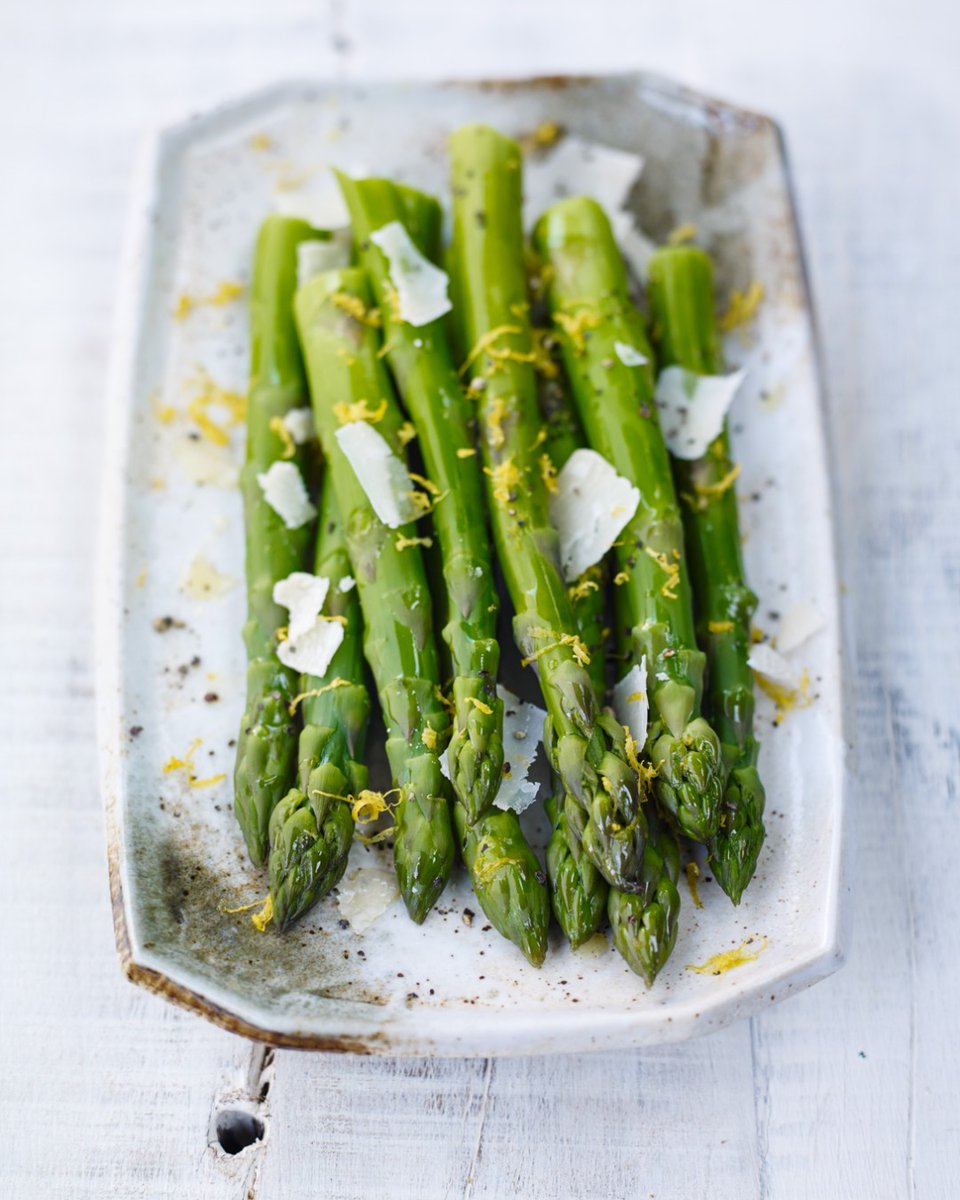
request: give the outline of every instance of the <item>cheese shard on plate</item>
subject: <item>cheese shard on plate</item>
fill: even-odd
[[[647,692],[647,673],[646,656],[643,655],[639,664],[634,664],[623,678],[613,687],[613,707],[619,721],[628,728],[637,745],[642,748],[646,740],[649,715],[649,704]]]
[[[413,242],[403,224],[393,220],[372,233],[370,239],[388,259],[390,280],[397,293],[398,311],[400,319],[414,326],[426,325],[451,310],[452,306],[448,293],[449,279],[446,273],[424,256]]]
[[[703,456],[710,444],[720,433],[729,408],[746,374],[743,369],[726,376],[701,375],[678,366],[669,366],[661,372],[656,384],[655,399],[664,438],[671,455],[684,460],[694,460]]]
[[[415,489],[406,467],[381,434],[368,421],[354,421],[337,428],[336,435],[338,443],[381,522],[390,528],[397,528],[415,520],[421,514],[411,496]]]
[[[796,689],[800,684],[800,679],[792,666],[780,653],[767,643],[758,643],[751,648],[747,661],[754,672],[761,675],[772,683],[785,688]]]
[[[498,684],[497,693],[504,706],[503,735],[505,773],[494,803],[499,809],[512,809],[520,814],[535,801],[539,792],[539,784],[527,778],[542,742],[543,730],[546,712],[534,704],[522,701],[506,688]]]
[[[377,867],[364,867],[351,870],[338,885],[338,906],[343,918],[350,922],[352,932],[362,935],[390,907],[399,896],[395,872]]]
[[[317,510],[310,500],[302,477],[296,465],[287,461],[274,461],[266,473],[257,474],[257,481],[267,502],[282,519],[288,529],[296,529],[314,519]]]
[[[531,157],[524,163],[524,224],[527,229],[555,201],[571,195],[588,195],[597,201],[609,214],[624,207],[633,186],[641,174],[644,161],[642,156],[568,134],[547,153],[540,157]]]
[[[790,607],[782,617],[777,635],[777,648],[784,655],[790,654],[826,626],[825,618],[818,608],[810,602],[800,601]]]
[[[289,411],[283,418],[283,424],[289,433],[295,444],[301,445],[316,438],[316,432],[312,410],[308,407],[302,407]]]
[[[302,673],[322,677],[327,671],[333,657],[343,640],[344,632],[341,622],[326,619],[320,614],[330,586],[330,579],[305,572],[293,572],[284,579],[276,582],[273,589],[273,600],[289,610],[289,620],[286,639],[278,643],[277,656],[283,664]]]
[[[587,449],[578,449],[573,453],[557,476],[555,489],[549,497],[551,520],[559,535],[561,563],[564,577],[568,582],[576,579],[589,567],[601,559],[613,545],[620,533],[635,513],[640,497],[639,491],[625,479],[597,452]]]
[[[350,226],[350,216],[335,176],[331,170],[326,169],[303,178],[301,186],[285,188],[276,192],[274,199],[275,209],[280,215],[301,219],[320,230],[337,230]]]

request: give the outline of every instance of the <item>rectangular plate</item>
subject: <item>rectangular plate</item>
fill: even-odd
[[[643,74],[602,78],[461,84],[283,86],[164,131],[145,155],[123,289],[112,386],[110,475],[105,503],[100,698],[111,877],[119,951],[129,977],[245,1035],[278,1044],[396,1054],[476,1055],[573,1051],[678,1040],[757,1010],[830,973],[839,965],[843,764],[839,636],[830,495],[811,314],[781,139],[773,122]],[[750,373],[732,416],[749,579],[760,598],[757,622],[772,632],[793,603],[814,602],[826,626],[794,656],[811,678],[814,703],[773,728],[773,705],[759,696],[760,765],[768,793],[768,835],[757,878],[737,909],[708,878],[700,883],[705,907],[696,909],[682,880],[683,918],[674,957],[649,992],[605,942],[596,940],[574,954],[554,929],[546,966],[535,971],[478,916],[468,927],[461,913],[478,905],[461,870],[423,927],[412,925],[398,900],[364,935],[339,928],[336,901],[330,898],[286,936],[256,932],[247,915],[223,912],[265,895],[265,880],[249,866],[231,809],[232,748],[244,700],[242,513],[235,478],[242,455],[242,428],[222,451],[191,439],[184,411],[201,369],[223,387],[245,391],[248,352],[246,304],[202,305],[176,320],[179,295],[210,296],[223,280],[248,280],[255,230],[282,188],[310,188],[316,169],[331,163],[405,179],[446,194],[445,135],[464,121],[484,120],[514,135],[550,119],[583,137],[644,155],[647,165],[630,201],[645,232],[660,240],[679,223],[692,221],[717,262],[719,296],[760,279],[766,296],[748,338],[728,338],[728,363],[749,362]],[[183,584],[197,555],[211,562],[232,587],[200,598]],[[687,969],[750,938],[756,958],[717,976]],[[162,769],[196,740],[195,773],[222,781],[191,790],[184,771]],[[357,844],[348,871],[388,860]]]

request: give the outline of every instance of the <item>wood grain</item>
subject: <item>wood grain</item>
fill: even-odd
[[[378,0],[209,0],[203,5],[8,0],[0,12],[5,287],[0,290],[0,627],[3,842],[0,1023],[3,1194],[19,1197],[255,1197],[589,1197],[938,1198],[956,1194],[958,1099],[955,1004],[960,913],[952,875],[960,752],[955,677],[960,661],[960,504],[956,482],[960,433],[955,378],[960,102],[952,53],[959,32],[956,7],[937,0],[897,8],[856,2],[766,6],[751,0],[566,4],[536,0],[464,5]],[[265,1067],[263,1053],[132,988],[121,978],[112,944],[93,724],[92,596],[103,392],[116,266],[133,152],[140,130],[283,76],[426,76],[624,68],[645,65],[782,117],[790,139],[821,319],[842,519],[842,566],[850,624],[851,708],[858,743],[850,834],[854,921],[848,966],[837,976],[759,1018],[696,1043],[621,1056],[484,1062],[379,1062],[281,1052]],[[264,1121],[265,1139],[232,1158],[211,1146],[220,1108],[242,1108]]]

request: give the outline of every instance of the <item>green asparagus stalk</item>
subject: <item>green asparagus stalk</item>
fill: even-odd
[[[680,900],[677,884],[680,866],[679,850],[676,835],[651,812],[649,819],[650,835],[644,849],[643,891],[629,895],[611,888],[609,896],[608,913],[615,947],[631,968],[651,986],[673,950],[677,936]]]
[[[575,837],[571,838],[560,781],[554,775],[554,793],[545,804],[552,827],[546,857],[553,913],[570,943],[575,949],[596,932],[607,908],[608,884]],[[602,702],[605,690],[605,606],[606,572],[603,563],[593,564],[569,589],[576,627],[590,655],[589,671],[598,699]],[[573,452],[585,444],[583,432],[566,390],[564,381],[558,377],[540,379],[540,410],[547,432],[545,449],[556,472],[561,470]]]
[[[295,298],[295,312],[311,384],[315,419],[343,519],[363,615],[365,655],[376,683],[387,732],[387,756],[400,798],[395,811],[394,855],[401,893],[412,919],[422,922],[449,878],[454,856],[453,830],[439,756],[449,736],[449,719],[439,688],[439,663],[433,635],[431,600],[421,552],[412,524],[393,531],[381,522],[336,439],[339,404],[379,416],[375,426],[399,457],[402,417],[378,351],[380,341],[372,324],[371,295],[365,275],[357,269],[323,272],[302,285]]]
[[[356,243],[382,315],[387,361],[416,430],[427,474],[445,498],[436,504],[432,517],[442,557],[442,572],[445,585],[443,638],[450,652],[453,669],[454,727],[448,753],[452,784],[471,824],[487,811],[500,786],[503,764],[503,707],[495,689],[500,650],[496,638],[498,602],[484,512],[483,483],[475,454],[471,412],[451,356],[442,318],[416,327],[398,317],[389,261],[370,236],[393,221],[402,224],[421,253],[435,253],[440,221],[440,206],[432,197],[381,179],[354,180],[340,175],[340,183],[350,214]]]
[[[328,472],[323,483],[314,574],[331,580],[324,614],[342,620],[344,637],[323,677],[305,675],[301,678],[303,727],[299,740],[299,782],[275,808],[270,821],[270,889],[273,919],[282,928],[294,922],[336,885],[345,870],[354,828],[350,802],[367,786],[368,771],[362,761],[371,701],[365,686],[360,605],[355,587],[342,592],[340,582],[351,578],[351,567],[332,481]]]
[[[541,966],[546,955],[550,905],[545,875],[539,861],[523,835],[516,811],[494,809],[472,825],[467,821],[464,806],[458,803],[454,808],[455,822],[465,863],[470,871],[474,889],[482,909],[496,929],[518,947],[533,966]]]
[[[763,818],[765,795],[757,770],[758,745],[753,732],[753,675],[748,663],[751,620],[757,601],[745,582],[729,435],[726,426],[701,458],[690,461],[674,458],[673,467],[682,506],[686,543],[696,602],[699,638],[707,656],[707,705],[731,769],[721,805],[720,827],[709,845],[714,875],[736,905],[752,877],[765,836]],[[712,269],[709,257],[695,246],[658,249],[650,263],[649,298],[662,366],[677,365],[702,374],[715,374],[721,368],[715,321]]]
[[[252,353],[247,422],[247,455],[241,476],[246,532],[246,568],[248,615],[243,631],[248,660],[246,705],[239,733],[235,771],[235,811],[252,861],[259,866],[267,856],[269,823],[273,809],[290,787],[295,775],[296,723],[288,711],[299,676],[277,659],[277,630],[286,623],[286,611],[272,600],[274,583],[308,564],[313,535],[311,522],[291,530],[265,499],[257,477],[288,455],[290,439],[281,422],[290,411],[308,404],[307,388],[291,307],[297,279],[297,246],[318,236],[310,226],[298,220],[273,215],[265,220],[258,235],[250,294]],[[291,460],[309,487],[311,470],[309,447],[296,447]]]
[[[647,757],[659,769],[654,786],[661,807],[679,830],[698,841],[709,841],[717,832],[724,771],[718,736],[700,713],[705,655],[697,648],[680,510],[675,496],[669,456],[658,423],[653,397],[652,357],[640,315],[630,302],[626,273],[605,214],[592,199],[574,198],[555,204],[542,216],[535,230],[536,248],[550,267],[548,297],[573,393],[591,445],[640,491],[640,504],[617,544],[620,571],[614,582],[627,589],[632,632],[631,651],[635,662],[645,655],[652,719],[646,746]],[[648,359],[643,365],[628,365],[619,358],[626,346]]]
[[[636,777],[626,759],[622,727],[600,712],[586,663],[590,656],[576,632],[572,608],[559,571],[557,536],[550,523],[543,467],[531,333],[524,272],[521,208],[521,157],[518,145],[487,127],[475,125],[460,129],[452,136],[453,266],[456,294],[462,297],[462,343],[470,347],[464,366],[479,401],[482,446],[495,545],[514,609],[514,635],[526,662],[537,664],[542,693],[552,725],[553,764],[564,786],[567,818],[588,854],[609,881],[630,891],[639,888],[646,823],[638,798]]]

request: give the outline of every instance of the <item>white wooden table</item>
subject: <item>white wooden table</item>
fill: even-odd
[[[5,1197],[239,1200],[482,1197],[655,1197],[659,1200],[947,1197],[959,1194],[960,1090],[956,990],[960,980],[960,908],[955,868],[960,764],[960,525],[957,360],[960,257],[960,96],[956,66],[960,10],[947,0],[762,3],[758,0],[488,1],[466,5],[423,0],[127,0],[5,0],[0,10],[2,285],[0,289],[0,742],[3,868],[0,872],[0,1190]],[[853,925],[848,966],[831,980],[752,1021],[687,1045],[614,1056],[488,1061],[396,1061],[264,1052],[130,987],[118,972],[110,922],[94,731],[92,615],[103,398],[118,254],[134,150],[140,130],[284,76],[395,77],[626,69],[643,65],[783,118],[795,167],[824,345],[842,525],[842,569],[849,620],[850,732],[859,745],[850,830]],[[264,1124],[264,1140],[233,1156],[216,1139],[216,1113],[239,1102]]]

